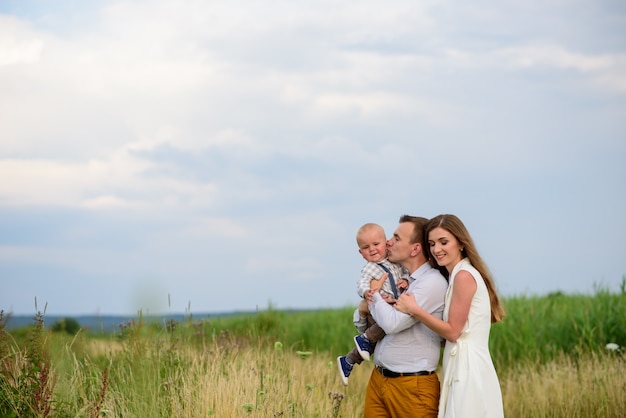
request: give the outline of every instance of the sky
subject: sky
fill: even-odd
[[[430,217],[449,212],[461,217],[494,275],[498,291],[505,297],[620,290],[626,273],[626,2],[614,0],[390,1],[171,0],[93,1],[0,0],[0,309],[12,314],[107,315],[234,312],[243,310],[340,308],[357,304],[356,282],[364,261],[356,250],[355,231],[366,222],[380,223],[390,237],[402,214]]]

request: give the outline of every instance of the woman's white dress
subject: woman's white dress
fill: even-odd
[[[456,274],[461,270],[468,270],[477,282],[477,289],[472,301],[468,318],[464,331],[456,343],[446,342],[442,364],[443,374],[439,413],[439,418],[470,418],[474,417],[493,418],[504,417],[501,391],[497,375],[490,355],[488,343],[491,324],[491,311],[488,290],[481,275],[471,264],[466,257],[456,265],[450,275],[449,286],[446,294],[443,320],[448,320],[450,302]]]

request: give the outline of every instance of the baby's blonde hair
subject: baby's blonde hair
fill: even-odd
[[[359,240],[361,235],[366,232],[368,232],[372,230],[378,230],[382,235],[385,240],[386,238],[384,228],[378,224],[374,223],[366,223],[359,228],[356,234],[356,238],[357,244],[359,244]]]

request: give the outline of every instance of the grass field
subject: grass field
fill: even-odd
[[[340,383],[334,359],[350,349],[355,331],[351,323],[352,308],[294,313],[281,312],[270,308],[255,314],[213,319],[189,318],[181,322],[146,323],[140,314],[115,335],[91,334],[82,331],[75,335],[49,332],[43,325],[44,318],[41,314],[32,326],[7,333],[0,322],[0,417],[361,417],[365,390],[373,365],[367,362],[355,369],[346,388]],[[623,417],[626,410],[626,358],[622,352],[605,350],[607,343],[626,344],[626,293],[623,288],[617,293],[601,290],[590,296],[555,294],[539,297],[518,297],[505,300],[508,315],[504,322],[493,326],[490,345],[501,383],[506,417]]]

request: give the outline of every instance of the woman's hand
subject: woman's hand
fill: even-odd
[[[398,311],[411,315],[411,312],[418,306],[412,293],[410,292],[406,292],[399,296],[395,306]]]

